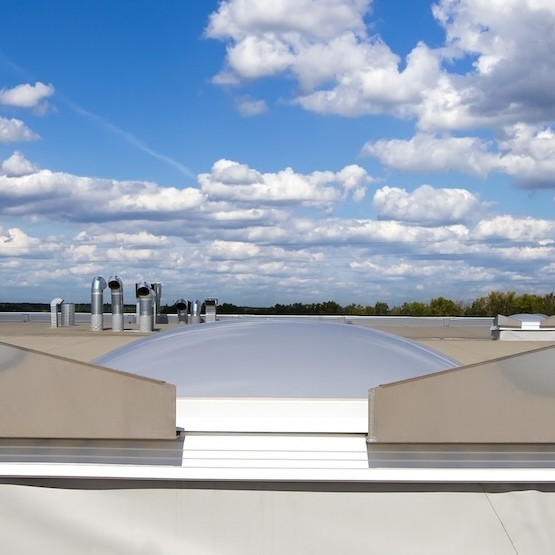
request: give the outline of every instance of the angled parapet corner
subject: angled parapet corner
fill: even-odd
[[[84,439],[173,439],[176,435],[175,408],[176,404],[175,386],[162,382],[31,350],[0,343],[0,438],[61,438]]]
[[[553,363],[555,355],[555,347],[551,346],[524,353],[373,388],[369,392],[369,442],[398,443],[555,443],[555,375]]]
[[[508,329],[520,329],[523,323],[519,320],[501,315],[498,314],[494,319],[493,323],[490,329],[491,333],[491,338],[498,341],[501,337],[501,331]]]
[[[540,328],[555,328],[555,316],[550,316],[540,321]]]
[[[522,328],[522,323],[520,320],[513,318],[501,315],[497,315],[494,320],[493,325],[494,326],[506,328]]]

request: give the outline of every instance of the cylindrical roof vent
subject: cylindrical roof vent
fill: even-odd
[[[216,322],[216,312],[217,308],[218,300],[217,298],[207,298],[204,303],[205,307],[205,322]]]
[[[119,276],[115,275],[108,280],[108,285],[111,291],[112,319],[112,331],[116,332],[120,332],[124,331],[124,312],[123,289],[122,281]]]
[[[97,276],[92,280],[91,289],[91,327],[92,331],[103,331],[103,292],[107,285],[105,279],[101,276]]]
[[[176,304],[177,313],[178,319],[178,324],[188,324],[188,308],[189,304],[187,300],[183,299],[179,299]]]
[[[58,298],[53,299],[51,302],[51,327],[56,328],[58,327],[59,323],[59,318],[58,307],[62,302],[63,304],[63,299],[58,297]]]
[[[201,316],[200,314],[201,310],[201,306],[200,301],[196,300],[192,302],[191,317],[191,324],[199,324],[201,321]]]
[[[136,289],[137,297],[141,298],[140,297],[149,295],[151,291],[151,287],[149,282],[145,281],[136,284]]]
[[[61,307],[62,327],[68,327],[75,325],[75,303],[68,303],[62,302]]]
[[[148,282],[145,281],[137,284],[136,288],[139,306],[139,330],[143,332],[150,332],[154,330],[153,321],[153,299],[154,295],[150,285]]]

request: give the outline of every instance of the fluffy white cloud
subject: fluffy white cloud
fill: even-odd
[[[256,245],[248,242],[230,241],[215,240],[207,247],[207,254],[213,259],[238,260],[256,257],[260,252],[260,248]]]
[[[4,88],[0,89],[0,104],[24,108],[38,108],[44,100],[54,94],[54,87],[50,84],[46,85],[41,82],[37,82],[33,85],[29,84],[22,84],[10,89]]]
[[[98,234],[91,231],[82,231],[75,236],[75,241],[79,243],[92,244],[103,244],[116,245],[119,247],[151,247],[169,246],[169,238],[163,235],[159,236],[144,231],[140,231],[136,233],[125,233],[119,232],[103,233],[101,230]]]
[[[482,220],[476,226],[473,232],[473,236],[479,239],[504,239],[517,242],[531,242],[541,246],[552,243],[555,235],[555,221],[534,218],[530,217],[522,218],[514,217],[510,215],[502,215],[491,218]]]
[[[555,188],[555,133],[551,127],[541,127],[519,124],[504,129],[503,137],[497,142],[501,154],[498,165],[498,170],[514,177],[518,186],[525,188]]]
[[[210,178],[216,181],[224,183],[228,185],[251,185],[263,183],[264,179],[262,175],[258,171],[251,169],[246,165],[223,159],[216,162],[212,168]]]
[[[474,69],[462,78],[453,75],[438,87],[440,94],[433,90],[426,93],[421,113],[421,124],[423,128],[467,128],[471,126],[514,123],[520,121],[532,123],[541,120],[550,120],[555,100],[555,90],[552,86],[552,61],[555,54],[555,37],[552,31],[555,21],[555,9],[551,0],[517,0],[482,2],[475,0],[442,0],[433,6],[435,17],[445,30],[447,39],[446,55],[456,58],[472,57]]]
[[[211,17],[206,33],[208,37],[228,41],[226,68],[213,80],[219,84],[235,84],[258,78],[287,72],[293,74],[299,82],[301,93],[294,101],[307,109],[323,113],[353,115],[391,111],[403,115],[413,113],[412,105],[418,104],[422,89],[431,87],[439,74],[439,57],[424,44],[418,44],[408,56],[404,71],[399,69],[401,61],[380,38],[368,36],[364,20],[372,2],[365,0],[340,1],[284,0],[267,3],[244,0],[231,0],[222,4]]]
[[[207,36],[213,38],[225,38],[230,37],[238,39],[252,35],[271,35],[281,33],[285,31],[321,40],[330,39],[345,30],[354,30],[363,33],[366,28],[362,17],[369,9],[372,0],[256,0],[223,0],[216,11],[211,15],[206,32]]]
[[[15,290],[48,281],[48,295],[65,297],[69,283],[82,294],[75,300],[87,300],[92,276],[119,273],[127,286],[142,279],[164,282],[164,302],[214,295],[225,301],[239,303],[247,297],[251,303],[315,301],[331,298],[341,303],[386,301],[392,304],[400,299],[441,295],[469,299],[481,295],[483,287],[509,289],[524,283],[528,291],[531,275],[539,276],[533,286],[550,290],[549,267],[555,255],[555,221],[484,214],[480,198],[462,189],[434,189],[425,185],[411,192],[386,186],[375,192],[373,201],[381,220],[332,217],[325,211],[305,210],[304,206],[333,207],[367,186],[370,179],[365,170],[354,164],[338,172],[322,171],[304,175],[287,170],[267,174],[243,164],[220,159],[209,173],[199,176],[200,187],[180,190],[151,183],[101,180],[39,170],[29,174],[0,178],[0,211],[5,228],[0,230],[0,266],[5,284]],[[53,235],[43,238],[46,219]],[[17,163],[26,166],[22,156]]]
[[[0,117],[0,143],[31,141],[38,140],[40,137],[32,131],[20,120],[13,118],[9,119]]]
[[[252,2],[247,0],[222,1],[217,11],[212,14],[206,30],[206,36],[231,42],[227,50],[228,67],[215,77],[214,82],[221,84],[236,84],[242,80],[259,78],[288,70],[296,57],[296,43],[301,43],[305,37],[333,38],[340,28],[348,28],[353,24],[361,26],[360,16],[352,2],[343,2],[335,0],[326,0],[318,2],[311,0],[285,0]]]
[[[407,172],[442,172],[453,170],[474,175],[480,177],[485,177],[490,171],[498,166],[498,155],[487,151],[489,145],[477,138],[471,137],[441,137],[425,134],[418,134],[409,140],[381,140],[365,143],[361,154],[377,157],[383,165]]]
[[[422,185],[410,193],[404,189],[386,186],[376,191],[373,202],[380,218],[396,220],[405,222],[425,224],[451,224],[461,222],[477,216],[477,212],[483,208],[478,198],[467,190],[454,188],[450,189],[436,189],[428,185]]]
[[[452,170],[483,178],[494,172],[506,174],[515,178],[516,185],[523,188],[555,188],[555,133],[551,127],[527,125],[521,123],[504,127],[495,141],[485,142],[476,137],[458,137],[431,135],[419,133],[409,140],[381,140],[365,143],[361,154],[378,158],[383,165],[406,172],[444,172]]]
[[[433,14],[446,31],[448,45],[453,51],[453,55],[471,53],[477,56],[475,66],[480,74],[490,74],[510,56],[518,56],[527,57],[536,56],[538,52],[548,52],[554,41],[553,35],[549,32],[551,23],[555,17],[555,7],[550,0],[493,0],[486,3],[475,0],[441,0],[432,6]],[[521,52],[521,46],[525,41],[529,41],[529,49],[525,52]]]
[[[15,227],[7,229],[0,227],[0,257],[16,257],[25,256],[41,246],[41,242],[39,239],[29,236],[22,229]]]
[[[0,176],[0,213],[11,215],[36,215],[56,219],[61,218],[77,221],[120,219],[139,219],[146,216],[154,218],[170,214],[176,215],[197,209],[203,203],[203,198],[199,191],[193,188],[181,189],[159,187],[153,183],[144,182],[114,181],[75,176],[70,174],[40,170],[31,174],[19,176]]]
[[[106,249],[104,254],[105,260],[117,263],[117,265],[139,265],[148,262],[156,264],[162,261],[157,251],[153,249],[139,248],[130,249],[126,247],[120,246]]]
[[[401,60],[379,39],[367,40],[363,42],[352,37],[350,41],[350,48],[345,48],[345,38],[330,44],[329,48],[334,50],[341,44],[339,51],[333,53],[341,67],[329,67],[329,75],[324,75],[329,79],[333,77],[334,83],[333,87],[308,92],[296,98],[294,102],[309,110],[324,114],[337,114],[347,116],[355,116],[367,114],[391,113],[403,117],[409,117],[415,114],[421,101],[422,91],[434,86],[440,72],[439,56],[423,44],[418,44],[406,58],[406,67],[400,70]],[[303,75],[299,79],[303,84]]]
[[[0,175],[15,177],[26,175],[36,172],[38,168],[26,159],[20,151],[15,151],[13,155],[0,163]]]
[[[365,20],[370,14],[371,2],[367,0],[293,1],[226,0],[211,16],[206,36],[227,42],[226,64],[214,81],[223,84],[239,84],[269,75],[288,74],[294,76],[299,85],[299,94],[293,101],[308,110],[351,116],[380,113],[417,118],[420,130],[428,132],[551,120],[555,102],[555,89],[552,85],[552,61],[555,54],[555,38],[552,32],[555,22],[553,4],[548,0],[516,0],[484,2],[473,0],[441,0],[432,6],[434,16],[446,33],[446,45],[433,49],[423,43],[416,44],[405,60],[401,60],[379,36],[372,36]],[[473,61],[472,70],[457,71],[457,60]]]
[[[352,192],[355,200],[360,200],[364,197],[365,186],[371,179],[363,168],[355,165],[348,166],[339,172],[319,171],[306,175],[295,173],[291,167],[277,173],[260,173],[242,164],[227,160],[220,160],[214,164],[210,174],[200,174],[198,178],[202,193],[206,194],[211,200],[222,200],[269,205],[304,204],[323,208],[332,206],[345,199],[348,192]]]

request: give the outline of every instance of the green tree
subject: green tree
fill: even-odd
[[[541,308],[540,312],[549,316],[551,315],[555,315],[555,295],[552,291],[551,293],[545,295],[542,299]]]
[[[515,298],[514,305],[515,313],[528,313],[533,314],[542,313],[543,305],[543,299],[539,295],[533,294],[524,294]]]
[[[433,316],[459,316],[463,313],[461,304],[443,297],[432,298],[428,305],[428,315]]]
[[[337,303],[333,301],[326,301],[320,305],[320,312],[318,313],[327,314],[339,314],[343,312],[343,308]]]
[[[361,305],[359,304],[351,303],[351,304],[345,307],[345,313],[349,315],[364,315],[366,312],[365,308]]]
[[[414,316],[418,316],[420,317],[428,315],[428,307],[424,303],[416,301],[411,302],[406,302],[396,311],[399,315]]]
[[[388,315],[390,311],[389,307],[387,303],[382,301],[379,301],[374,304],[373,314],[381,316],[386,315]]]

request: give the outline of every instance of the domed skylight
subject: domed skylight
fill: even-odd
[[[96,360],[96,364],[168,382],[177,386],[177,397],[259,397],[302,398],[366,398],[370,387],[461,366],[458,362],[435,351],[400,337],[353,325],[294,320],[246,319],[182,327],[135,342],[114,351]]]

